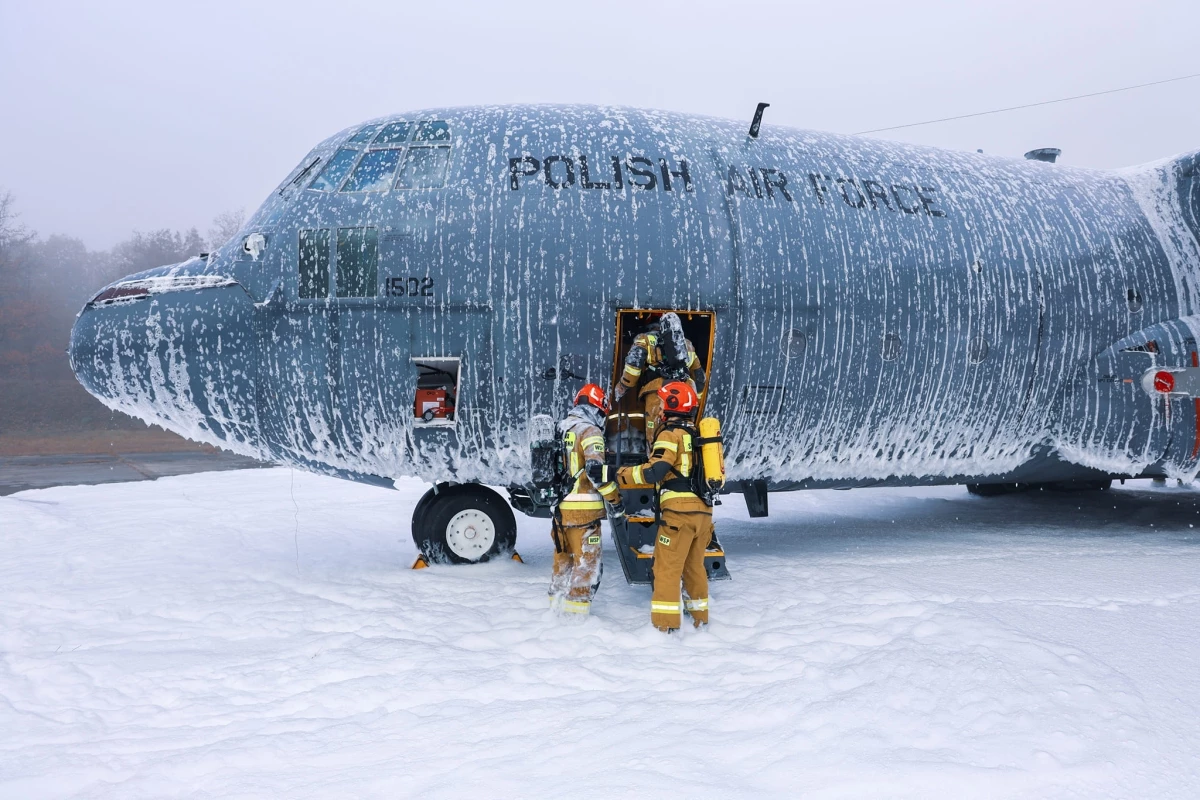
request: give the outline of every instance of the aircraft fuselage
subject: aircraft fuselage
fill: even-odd
[[[1140,379],[1149,368],[1193,368],[1199,258],[1194,156],[1136,172],[1113,173],[775,127],[749,139],[741,122],[602,106],[520,106],[428,110],[357,125],[319,144],[268,199],[236,238],[211,256],[122,279],[82,310],[72,340],[72,360],[82,384],[110,405],[188,436],[265,459],[368,481],[413,475],[432,480],[510,484],[528,473],[528,421],[536,414],[561,415],[584,378],[607,384],[612,377],[616,313],[625,308],[713,311],[715,326],[707,409],[722,419],[731,481],[768,480],[773,488],[1066,479],[1101,475],[1194,474],[1200,447],[1192,401],[1146,390]],[[431,424],[413,414],[421,362],[456,372],[454,421]]]

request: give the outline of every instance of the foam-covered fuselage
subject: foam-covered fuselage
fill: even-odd
[[[745,123],[623,108],[523,106],[425,110],[353,127],[317,145],[229,244],[207,257],[122,279],[82,310],[72,337],[72,361],[81,383],[109,405],[188,436],[258,457],[368,481],[414,474],[430,480],[518,483],[528,471],[529,418],[563,411],[583,380],[611,381],[616,311],[635,308],[704,310],[716,313],[708,410],[722,419],[731,480],[767,479],[775,488],[1003,480],[1053,480],[1102,475],[1195,474],[1200,441],[1191,397],[1147,391],[1141,379],[1148,369],[1193,367],[1199,269],[1195,156],[1117,174],[764,125],[759,139],[747,138]],[[459,360],[454,424],[426,424],[414,415],[415,359]]]

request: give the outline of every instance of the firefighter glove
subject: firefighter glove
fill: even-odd
[[[618,500],[616,503],[609,506],[610,518],[613,522],[624,520],[626,516],[626,511],[622,501]]]

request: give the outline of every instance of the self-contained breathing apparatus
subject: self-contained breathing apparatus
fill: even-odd
[[[586,472],[586,464],[571,464],[577,441],[577,432],[556,425],[548,416],[538,415],[531,426],[531,465],[533,482],[530,493],[540,505],[557,507],[567,495],[574,491],[580,476]],[[602,429],[607,411],[607,402],[600,387],[588,383],[576,397],[576,407],[568,414]]]
[[[575,478],[569,475],[567,467],[567,456],[563,439],[558,433],[554,420],[546,415],[537,415],[531,421],[531,436],[530,449],[532,480],[528,491],[536,505],[554,507],[568,494]]]
[[[669,312],[660,319],[657,337],[661,360],[654,368],[665,382],[676,381],[686,381],[689,356],[686,338],[683,331],[681,322],[676,314]]]
[[[689,377],[685,359],[676,363],[669,361],[664,353],[663,359],[656,364],[647,368],[647,373],[652,377],[660,377],[664,382],[681,381],[686,381]]]
[[[689,420],[672,419],[668,418],[664,425],[664,430],[683,430],[687,435],[684,441],[685,452],[694,455],[690,458],[689,474],[685,475],[675,467],[669,468],[675,477],[665,480],[661,485],[662,491],[678,491],[695,493],[709,507],[721,504],[718,496],[725,483],[725,473],[723,443],[719,421],[713,417],[706,417],[700,421],[698,426]],[[698,445],[700,450],[697,458],[694,454]]]
[[[564,435],[554,435],[531,441],[532,487],[538,494],[537,498],[539,505],[556,506],[570,493],[580,474],[571,474],[568,466],[570,451],[574,446],[574,434],[569,432]]]

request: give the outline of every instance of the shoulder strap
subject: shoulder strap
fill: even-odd
[[[695,443],[697,436],[696,432],[685,423],[677,422],[665,424],[661,430],[664,432],[671,430],[680,430],[689,435]],[[682,472],[674,465],[668,465],[669,474],[674,474],[677,479],[691,480],[691,476],[684,476]],[[695,466],[698,456],[693,456],[693,475],[698,471]],[[653,445],[650,450],[653,452]]]

